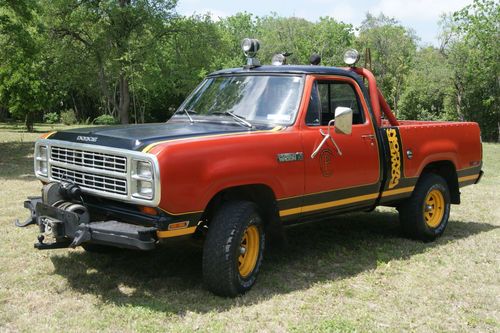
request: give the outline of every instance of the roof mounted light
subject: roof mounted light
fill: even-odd
[[[260,62],[255,57],[260,47],[260,42],[256,39],[246,38],[241,42],[241,47],[244,53],[247,58],[247,63],[246,67],[249,68],[260,66]]]
[[[287,63],[287,57],[288,57],[293,54],[292,53],[287,52],[281,53],[275,54],[272,58],[272,65],[277,66],[286,65]]]
[[[256,39],[244,38],[241,44],[241,46],[243,51],[246,56],[251,58],[255,57],[256,54],[260,47],[260,42]]]
[[[359,53],[357,50],[353,49],[348,49],[344,54],[344,61],[348,66],[353,67],[354,67],[357,62],[359,61],[360,57]]]

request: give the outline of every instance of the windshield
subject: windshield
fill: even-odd
[[[293,123],[299,106],[303,84],[303,76],[243,75],[236,75],[208,78],[202,82],[192,95],[184,102],[176,112],[175,117],[190,117],[192,121],[209,117],[226,117],[238,122],[238,118],[242,121],[288,125]]]

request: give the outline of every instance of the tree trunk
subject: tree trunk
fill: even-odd
[[[119,86],[120,97],[119,102],[119,116],[121,124],[128,124],[129,122],[129,115],[128,115],[130,103],[130,96],[129,85],[128,80],[123,73],[121,75],[120,73]]]
[[[102,96],[106,99],[106,107],[108,114],[112,114],[112,110],[111,110],[110,106],[113,106],[113,111],[116,107],[115,100],[110,95],[107,83],[104,67],[103,61],[100,54],[97,52],[95,52],[96,59],[98,67],[100,67],[98,69],[99,87],[100,87]]]
[[[25,125],[28,132],[33,132],[34,130],[34,117],[32,112],[28,112],[26,115],[25,120]]]

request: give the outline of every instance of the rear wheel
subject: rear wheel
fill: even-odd
[[[254,284],[262,262],[265,241],[265,237],[262,220],[254,203],[245,201],[235,201],[226,203],[217,211],[209,225],[203,252],[203,277],[205,285],[209,290],[218,295],[232,297],[242,294],[249,290]]]
[[[400,216],[400,222],[404,233],[409,237],[426,241],[431,241],[442,235],[447,225],[450,211],[450,196],[448,187],[446,181],[440,176],[433,174],[423,174],[419,180],[411,197],[398,208]]]

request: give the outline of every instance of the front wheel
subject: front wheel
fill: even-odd
[[[249,290],[254,284],[262,262],[265,242],[265,237],[262,219],[258,213],[254,203],[246,201],[234,201],[225,203],[216,213],[209,225],[208,232],[204,245],[203,256],[203,278],[207,289],[220,296],[234,297]]]
[[[411,238],[419,239],[425,241],[432,241],[443,234],[448,222],[450,211],[450,196],[448,187],[446,182],[442,177],[435,174],[423,174],[418,182],[411,197],[398,208],[400,216],[400,221],[402,229],[405,235]]]

